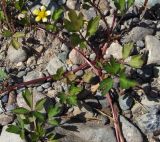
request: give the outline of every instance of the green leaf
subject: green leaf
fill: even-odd
[[[17,33],[13,34],[13,37],[17,38],[21,38],[25,36],[25,33],[23,32],[15,32]]]
[[[6,130],[6,131],[11,133],[20,134],[21,133],[21,129],[17,126],[13,125],[9,125],[7,129]]]
[[[22,0],[17,1],[15,2],[15,6],[17,10],[21,11],[24,5],[24,1]]]
[[[21,44],[19,43],[17,38],[12,38],[11,42],[12,46],[16,49],[19,49],[21,46]]]
[[[130,89],[128,88],[133,87],[137,85],[137,82],[133,80],[128,79],[124,74],[121,74],[120,77],[120,87],[123,89]]]
[[[75,80],[77,76],[71,71],[68,73],[67,74],[67,79],[70,81],[74,81]]]
[[[60,112],[60,108],[56,105],[55,106],[49,107],[48,112],[48,117],[50,118],[55,116]]]
[[[52,16],[52,20],[56,21],[57,20],[60,18],[63,12],[63,9],[62,8],[58,8],[60,9],[56,9],[53,13]]]
[[[58,96],[60,99],[60,103],[63,103],[61,104],[66,103],[67,96],[66,96],[64,92],[60,92],[58,95]]]
[[[54,32],[57,30],[56,26],[52,24],[47,24],[46,26],[46,30]]]
[[[99,25],[100,17],[98,16],[96,17],[93,19],[92,19],[88,22],[87,31],[87,36],[91,36],[94,35],[97,30]]]
[[[4,30],[2,33],[2,36],[7,37],[11,37],[12,36],[12,32],[8,30]]]
[[[35,109],[35,110],[39,111],[43,109],[44,107],[44,103],[46,102],[46,98],[44,98],[40,99],[40,100],[36,102]]]
[[[18,108],[17,108],[11,111],[14,113],[19,114],[26,114],[30,112],[30,111],[25,108],[21,107],[20,107]]]
[[[83,14],[81,13],[80,12],[78,16],[74,10],[70,10],[68,14],[70,21],[66,19],[64,19],[64,25],[66,29],[70,32],[78,32],[82,27],[84,22],[83,18]]]
[[[128,64],[132,67],[137,68],[141,68],[144,63],[143,59],[142,61],[142,56],[140,55],[133,55],[135,56],[131,56],[131,59]]]
[[[64,71],[63,67],[60,67],[57,71],[55,75],[53,75],[53,79],[55,80],[59,80],[63,77]]]
[[[70,38],[71,39],[71,43],[73,46],[77,46],[79,44],[83,41],[78,34],[74,33],[73,33]]]
[[[24,99],[28,106],[32,109],[33,107],[33,96],[31,92],[27,89],[23,92],[22,91],[22,95]]]
[[[123,59],[127,59],[125,58],[129,57],[130,54],[133,48],[133,43],[128,43],[124,45],[122,51],[122,52]]]
[[[77,105],[77,96],[75,95],[71,95],[73,96],[67,96],[66,103],[70,105],[74,105],[73,106]]]
[[[100,88],[102,91],[102,95],[107,95],[105,94],[109,92],[108,91],[113,87],[113,79],[111,78],[107,78],[103,80],[100,82],[99,90]]]
[[[4,14],[2,10],[0,10],[0,21],[3,21],[5,19]]]
[[[129,8],[133,5],[135,0],[127,0],[127,4],[128,8]]]
[[[50,124],[54,126],[60,125],[59,124],[59,122],[57,120],[53,119],[49,119],[48,122]]]
[[[6,78],[7,78],[7,74],[1,69],[0,70],[0,80],[2,80]]]
[[[68,91],[69,95],[75,95],[79,94],[82,90],[83,89],[74,85],[71,85],[70,89],[69,87],[69,93]]]
[[[118,73],[120,70],[120,64],[115,62],[117,61],[112,57],[114,56],[112,56],[111,55],[110,62],[105,65],[104,68],[107,72],[108,73],[113,74],[113,75]]]
[[[38,119],[43,122],[44,120],[45,122],[45,117],[42,113],[35,111],[31,113]]]

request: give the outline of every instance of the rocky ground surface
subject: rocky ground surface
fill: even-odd
[[[121,52],[123,43],[133,41],[136,47],[133,52],[140,53],[145,53],[146,64],[143,68],[131,70],[130,68],[126,69],[128,74],[133,74],[135,77],[141,84],[142,89],[137,90],[136,92],[132,92],[126,96],[119,96],[118,101],[121,114],[119,118],[121,125],[123,135],[127,142],[160,142],[160,96],[159,92],[160,88],[160,57],[159,59],[160,51],[160,7],[155,9],[155,3],[160,3],[160,1],[154,1],[150,0],[148,4],[150,11],[144,15],[142,19],[140,19],[135,7],[129,10],[128,14],[132,15],[131,18],[127,18],[117,29],[121,35],[120,42],[116,41],[111,44],[106,53],[105,58],[109,57],[111,55],[118,59],[122,57]],[[27,34],[23,47],[17,50],[10,46],[7,46],[9,41],[0,36],[0,68],[4,70],[10,78],[9,79],[9,84],[11,85],[36,79],[46,76],[55,74],[58,68],[61,67],[68,71],[73,70],[86,61],[74,50],[70,49],[67,44],[63,43],[52,35],[40,29],[36,32],[32,31]],[[93,95],[90,91],[86,92],[93,97],[85,97],[88,95],[83,95],[84,105],[79,106],[75,106],[69,109],[67,113],[70,116],[82,116],[78,118],[79,122],[73,121],[70,123],[66,121],[66,126],[73,126],[77,129],[70,130],[64,129],[60,127],[56,128],[56,131],[65,136],[59,140],[65,142],[116,142],[115,132],[113,125],[105,115],[95,113],[93,104],[98,106],[102,110],[107,113],[111,113],[108,103],[105,98],[101,97],[101,92],[97,92]],[[17,90],[6,94],[0,98],[0,122],[1,128],[0,142],[23,142],[19,136],[17,135],[6,132],[7,125],[14,121],[14,116],[9,112],[18,106],[28,108],[24,101],[21,94],[24,88],[17,88]],[[68,89],[68,85],[60,81],[54,82],[49,80],[28,86],[33,90],[35,100],[39,100],[45,96],[56,99],[57,93]],[[70,8],[79,10],[80,5],[77,0],[59,0],[59,4],[65,4]],[[86,18],[90,19],[96,16],[96,12],[92,7],[88,10],[81,10]],[[100,7],[103,13],[108,13],[107,8],[108,4],[105,0],[101,0]],[[75,73],[77,78],[82,78],[85,72],[90,70],[80,70]],[[105,18],[112,22],[112,8],[109,14]],[[87,57],[91,60],[95,59],[96,56],[93,52]],[[136,102],[133,98],[134,93],[137,93],[140,101]],[[50,0],[41,0],[42,3],[46,5],[50,3]],[[51,3],[51,9],[54,10],[57,6]],[[138,7],[140,6],[139,2],[138,0],[134,3]],[[91,86],[90,84],[86,84],[86,88]],[[104,26],[102,22],[101,26]]]

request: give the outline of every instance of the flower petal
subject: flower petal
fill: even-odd
[[[44,6],[42,6],[40,7],[41,11],[46,11],[46,7]]]
[[[43,22],[47,22],[47,18],[45,17],[43,17],[42,20]]]
[[[39,17],[38,15],[35,19],[36,22],[39,22],[41,19],[40,15]]]
[[[47,18],[45,17],[43,17],[42,20],[42,22],[47,22]]]
[[[51,10],[50,12],[49,10],[45,12],[45,16],[47,16],[51,15]]]
[[[34,14],[32,15],[39,15],[37,14],[41,11],[38,9],[34,9],[32,13]]]

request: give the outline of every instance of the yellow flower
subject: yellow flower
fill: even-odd
[[[40,21],[42,20],[42,22],[47,22],[47,16],[51,15],[51,11],[45,9],[47,8],[45,6],[41,6],[40,9],[36,9],[33,11],[33,15],[36,15],[35,21],[39,22]]]

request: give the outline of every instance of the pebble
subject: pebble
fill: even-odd
[[[81,76],[85,73],[84,72],[83,70],[80,70],[76,72],[75,75],[80,76]]]
[[[56,71],[61,67],[63,67],[65,70],[64,64],[59,60],[60,59],[56,56],[52,58],[47,65],[46,69],[47,69],[48,72],[52,75],[56,74]]]
[[[37,89],[38,92],[42,92],[44,89],[42,86],[38,86]]]
[[[155,64],[160,65],[160,59],[156,57],[159,57],[160,53],[160,47],[159,49],[160,42],[156,37],[149,35],[145,37],[145,42],[146,48],[149,52],[148,57],[147,64]]]
[[[75,50],[73,48],[69,54],[69,58],[70,60],[73,64],[77,64],[77,65],[85,63],[85,61],[83,57],[81,56],[83,55],[81,55]]]
[[[77,8],[78,4],[77,6],[78,2],[77,0],[67,0],[66,5],[69,9],[73,9],[73,10],[77,9]]]
[[[96,57],[96,55],[97,54],[93,53],[89,55],[91,56],[89,57],[91,61],[94,61]]]
[[[139,27],[134,27],[129,33],[129,34],[125,36],[122,42],[124,43],[131,42],[136,42],[140,40],[142,40],[148,35],[152,35],[154,31],[154,30],[148,27],[149,28]]]
[[[128,121],[121,115],[120,114],[120,119],[122,130],[122,132],[124,137],[127,142],[143,142],[143,138],[142,135],[138,129],[132,124]]]
[[[10,46],[7,52],[7,57],[12,63],[16,63],[26,61],[27,59],[27,55],[26,51],[21,48],[20,48],[17,50],[11,46]]]
[[[119,104],[121,109],[125,111],[125,110],[129,110],[132,106],[134,102],[133,98],[129,95],[132,95],[131,94],[127,95],[119,96],[119,100],[118,98]]]
[[[48,82],[41,85],[44,89],[50,88],[49,87],[52,85],[50,84],[52,83]]]
[[[0,114],[0,125],[3,126],[4,126],[10,123],[14,120],[14,116],[10,114],[11,115],[4,114]]]
[[[119,43],[115,42],[114,41],[106,51],[106,58],[110,58],[111,54],[112,55],[117,59],[121,59],[122,57],[122,48],[123,48]]]
[[[151,107],[149,112],[144,114],[140,116],[135,118],[136,119],[136,123],[142,131],[144,133],[152,133],[160,131],[160,112],[159,114],[160,110],[160,105],[155,105],[157,106],[153,106]]]
[[[89,124],[86,122],[85,124],[79,123],[66,124],[66,128],[68,125],[68,127],[72,126],[73,128],[75,127],[77,131],[72,131],[58,127],[56,128],[56,132],[61,134],[65,135],[65,137],[61,139],[60,140],[60,141],[67,142],[116,142],[115,133],[114,135],[114,130],[109,126],[100,125],[96,123],[90,124]]]
[[[66,44],[63,43],[61,47],[61,50],[68,53],[69,51],[68,45],[67,47]]]
[[[1,100],[3,103],[7,103],[8,99],[8,95],[9,94],[5,95],[1,98]]]
[[[19,73],[18,71],[17,77],[21,78],[26,75],[26,71],[20,71]]]
[[[44,76],[42,72],[37,71],[33,70],[35,71],[28,72],[26,76],[23,77],[23,78],[25,82],[28,81],[40,78],[44,77]]]
[[[136,43],[136,45],[142,49],[142,47],[143,49],[145,45],[143,41],[142,40],[138,40]]]

